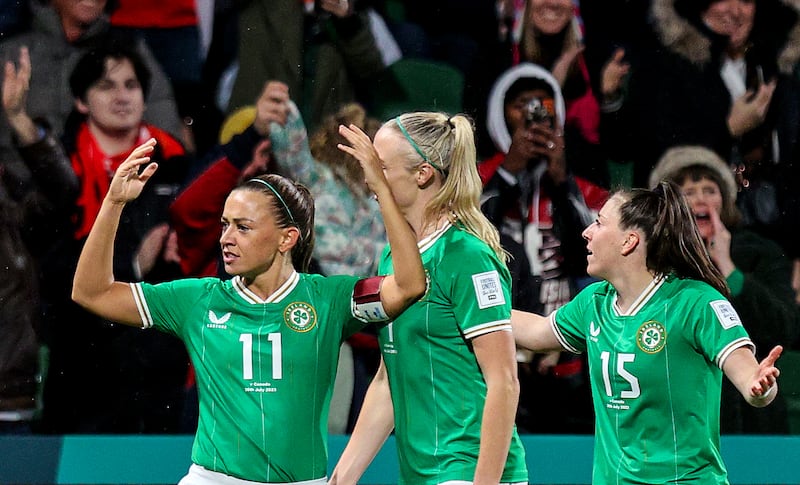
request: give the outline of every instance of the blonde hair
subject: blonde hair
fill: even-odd
[[[521,37],[519,43],[519,52],[522,60],[544,65],[543,54],[539,39],[540,34],[530,18],[532,1],[528,0],[525,7]],[[582,44],[575,30],[579,28],[576,24],[576,20],[573,12],[573,17],[567,25],[561,52],[563,53]],[[569,69],[570,75],[577,70],[576,63],[573,63]],[[545,66],[549,69],[553,66]]]
[[[363,168],[353,156],[338,149],[337,145],[349,143],[339,133],[338,129],[340,125],[348,126],[352,124],[365,131],[372,139],[380,126],[380,121],[367,116],[365,109],[359,103],[346,103],[334,114],[330,115],[323,119],[319,127],[311,136],[309,142],[311,152],[314,159],[330,168],[335,178],[346,186],[358,200],[369,196],[369,192],[364,180]]]
[[[506,251],[501,247],[498,230],[481,212],[479,202],[482,191],[482,185],[477,169],[477,158],[472,121],[466,116],[461,114],[452,116],[438,112],[416,112],[403,114],[383,125],[389,129],[396,130],[408,139],[413,148],[413,157],[424,159],[415,164],[429,163],[443,179],[442,187],[425,207],[424,222],[433,222],[446,213],[453,223],[459,222],[465,230],[482,240],[495,252],[502,262],[506,262],[508,258]]]

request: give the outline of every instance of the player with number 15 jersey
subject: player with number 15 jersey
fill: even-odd
[[[593,484],[682,483],[725,484],[727,473],[720,457],[719,444],[719,426],[722,367],[727,357],[738,347],[754,347],[732,306],[720,293],[704,282],[669,275],[655,278],[625,313],[617,307],[617,293],[608,282],[595,283],[583,290],[573,301],[551,314],[553,330],[563,347],[574,352],[586,352],[589,364],[596,421]],[[665,418],[664,407],[669,410]]]

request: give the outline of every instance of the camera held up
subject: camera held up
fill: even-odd
[[[534,96],[525,107],[525,126],[527,127],[534,123],[541,124],[545,124],[552,127],[552,117],[550,112],[540,99]]]

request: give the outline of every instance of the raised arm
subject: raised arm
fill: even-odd
[[[352,434],[336,465],[329,481],[329,485],[355,485],[374,458],[394,428],[394,416],[387,372],[382,358],[375,376],[369,386],[360,412]]]
[[[424,294],[426,287],[426,279],[420,256],[415,234],[396,203],[383,172],[382,165],[369,137],[364,132],[354,125],[347,127],[342,125],[338,131],[352,146],[340,144],[339,148],[355,157],[364,169],[366,182],[378,200],[392,254],[394,273],[383,280],[380,290],[381,302],[386,313],[392,319]]]
[[[512,310],[512,315],[511,320],[512,326],[512,330],[516,344],[521,347],[538,352],[544,352],[558,350],[563,350],[552,329],[548,318],[537,314],[518,310]]]
[[[769,355],[760,362],[757,362],[751,350],[745,347],[741,347],[732,352],[723,365],[723,371],[750,405],[756,407],[765,407],[773,401],[778,391],[777,379],[780,373],[779,369],[775,367],[775,363],[780,356],[783,350],[782,346],[776,346],[770,351]]]
[[[114,175],[96,220],[88,236],[79,258],[73,282],[72,299],[88,310],[106,319],[128,325],[138,326],[142,324],[131,289],[127,283],[115,281],[113,273],[113,245],[122,211],[126,203],[138,197],[147,181],[157,169],[157,164],[150,163],[150,155],[156,143],[155,139],[151,139],[134,149],[128,157],[119,167]]]

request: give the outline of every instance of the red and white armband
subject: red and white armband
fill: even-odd
[[[390,319],[382,305],[380,294],[381,286],[385,276],[375,276],[357,281],[353,290],[352,305],[352,314],[361,321],[368,322],[384,322]]]

